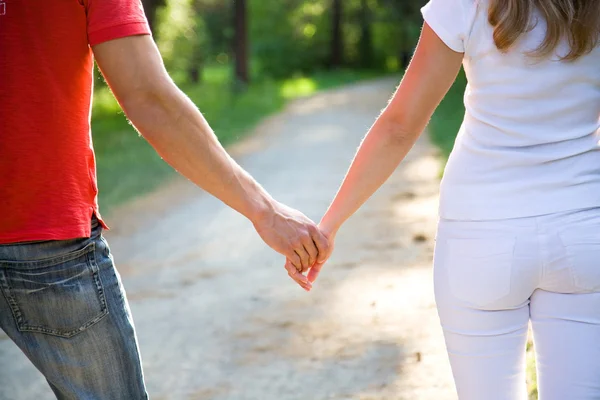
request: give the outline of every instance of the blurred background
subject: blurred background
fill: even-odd
[[[408,64],[419,35],[422,22],[420,11],[426,0],[143,0],[144,6],[154,35],[171,76],[199,107],[223,143],[227,145],[239,138],[263,118],[281,109],[287,101],[348,83],[390,74],[398,76]],[[154,188],[172,174],[172,170],[160,160],[146,143],[133,135],[118,105],[106,87],[101,75],[97,73],[93,118],[93,130],[99,170],[100,202],[105,213],[117,204]],[[456,126],[462,118],[460,97],[465,84],[461,80],[450,111],[440,113],[444,122],[451,118]],[[447,147],[453,142],[441,133],[440,140]]]
[[[92,128],[97,159],[101,209],[112,230],[106,233],[125,285],[137,328],[149,392],[154,399],[269,400],[389,400],[393,399],[448,400],[456,399],[433,299],[431,272],[439,180],[464,114],[462,98],[467,80],[462,72],[433,117],[427,131],[397,173],[339,233],[335,253],[310,296],[295,288],[283,272],[281,257],[265,247],[247,221],[178,176],[130,126],[98,70],[96,74]],[[142,0],[154,35],[171,77],[201,110],[220,140],[234,156],[274,197],[318,220],[332,198],[362,137],[392,94],[410,60],[422,26],[420,10],[427,0]],[[49,400],[53,397],[44,379],[0,331],[0,366],[0,393],[0,400]],[[532,343],[528,345],[528,375],[530,399],[537,399]]]
[[[224,145],[231,145],[254,131],[255,127],[267,117],[281,111],[291,100],[308,97],[324,90],[337,88],[362,81],[375,81],[379,78],[388,78],[393,82],[399,82],[417,43],[422,25],[420,10],[428,0],[142,0],[154,36],[169,72],[174,80],[199,107]],[[151,192],[174,177],[176,173],[160,159],[149,145],[134,133],[97,70],[92,126],[97,156],[101,206],[110,223],[113,210],[130,200]],[[441,176],[444,164],[452,148],[464,114],[462,99],[467,79],[462,72],[437,110],[428,128],[428,138],[437,149],[441,167],[436,176]],[[528,373],[530,400],[538,399],[532,341],[528,345]]]

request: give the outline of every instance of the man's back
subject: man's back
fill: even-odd
[[[291,260],[286,267],[288,274],[307,291],[312,286],[302,272],[329,256],[328,240],[306,216],[277,202],[226,153],[200,112],[170,79],[150,32],[139,0],[9,0],[0,2],[0,211],[0,328],[19,346],[45,377],[58,398],[147,399],[135,332],[125,292],[106,242],[102,235],[103,225],[98,213],[95,163],[90,132],[90,106],[92,90],[93,53],[110,87],[132,123],[166,161],[185,176],[249,219],[265,243]]]
[[[9,0],[4,5],[4,15],[0,15],[0,68],[2,80],[0,87],[0,211],[0,243],[8,243],[39,240],[58,240],[89,236],[91,215],[98,212],[95,164],[90,133],[90,114],[93,62],[90,46],[111,39],[138,34],[149,33],[141,5],[137,2],[87,0],[81,4],[78,0],[48,1],[36,0],[32,2]],[[107,12],[114,5],[118,10]]]

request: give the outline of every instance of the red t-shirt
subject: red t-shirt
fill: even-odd
[[[0,243],[46,240],[62,240],[90,236],[90,221],[94,212],[99,218],[95,161],[90,131],[90,118],[93,75],[93,59],[90,46],[121,37],[150,33],[140,0],[0,0]]]

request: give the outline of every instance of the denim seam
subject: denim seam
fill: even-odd
[[[87,253],[91,250],[95,250],[95,243],[92,242],[84,247],[83,249],[70,253],[55,257],[51,257],[44,259],[32,261],[14,261],[0,260],[0,267],[10,268],[13,267],[24,267],[22,266],[41,268],[58,264],[73,260]]]
[[[116,282],[120,282],[120,279],[117,278],[116,267],[112,254],[111,254],[109,249],[109,245],[105,238],[102,236],[100,236],[100,239],[106,247],[107,251],[107,256],[110,260],[112,264],[112,268],[111,273],[112,273],[112,277],[115,281]],[[124,293],[124,289],[120,283],[119,286],[119,301],[120,299],[121,303],[119,306],[120,310],[125,308],[126,299]]]
[[[0,270],[0,280],[2,284],[0,288],[5,298],[9,304],[18,329],[22,322],[23,318],[17,303],[11,295],[11,288],[8,280],[5,275],[4,271]]]
[[[125,290],[120,283],[118,284],[119,294],[118,298],[120,302],[118,307],[123,313],[122,317],[123,317],[129,320],[130,316],[127,311],[128,305],[128,301],[126,297]],[[142,363],[141,354],[139,350],[139,345],[137,337],[134,326],[131,325],[127,328],[130,329],[129,335],[134,338],[134,348],[135,354],[140,366]],[[112,263],[111,273],[116,283],[121,281],[117,276],[117,270],[111,255],[110,255]],[[143,369],[140,369],[139,374],[140,374],[139,378],[144,382],[144,388],[145,386],[145,381],[144,376]],[[147,392],[145,392],[140,400],[146,400],[149,398]],[[101,237],[101,239],[108,248],[108,244],[104,237]]]
[[[131,331],[131,335],[134,339],[134,348],[138,363],[140,367],[142,365],[142,361],[141,354],[139,350],[139,345],[137,337],[135,330],[134,325],[130,326]],[[145,379],[144,375],[143,368],[140,368],[139,372],[139,379],[141,379],[144,384],[143,386],[145,387]],[[142,400],[145,400],[149,398],[147,393],[146,391],[143,395]]]

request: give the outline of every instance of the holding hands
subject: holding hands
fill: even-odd
[[[323,266],[328,260],[334,249],[335,236],[337,232],[325,222],[323,219],[317,228],[327,241],[328,245],[326,252],[320,253],[315,263],[311,264],[308,268],[300,270],[296,268],[295,264],[288,258],[286,259],[285,268],[287,271],[289,276],[303,288],[309,292],[312,288],[312,284],[316,281]]]
[[[312,283],[316,278],[321,267],[331,255],[333,247],[327,231],[323,231],[312,221],[302,213],[283,204],[273,201],[270,207],[253,220],[253,224],[257,232],[266,244],[279,253],[286,257],[286,263],[285,267],[289,276],[308,292],[312,287]],[[302,274],[309,271],[308,276]]]
[[[317,227],[299,212],[285,208],[291,217],[281,216],[281,228],[270,225],[275,234],[278,228],[282,236],[280,248],[270,245],[287,257],[285,267],[289,274],[300,286],[309,291],[320,272],[322,267],[332,253],[336,233],[343,223],[359,209],[387,180],[405,157],[427,125],[434,111],[454,81],[463,61],[464,54],[449,49],[426,23],[420,41],[414,56],[400,84],[387,106],[377,119],[363,140],[337,193],[325,215]]]

